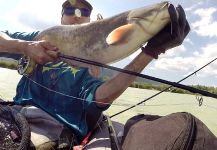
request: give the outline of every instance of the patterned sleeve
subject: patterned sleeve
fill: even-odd
[[[24,40],[28,41],[32,41],[35,37],[36,36],[38,35],[39,31],[29,33],[23,32],[16,32],[12,33],[8,31],[1,31],[4,33],[11,37],[11,38]]]
[[[88,73],[83,81],[84,81],[81,86],[80,98],[85,99],[84,103],[86,103],[82,106],[86,107],[83,109],[87,109],[88,106],[88,109],[93,109],[95,111],[99,111],[101,112],[108,109],[110,107],[109,103],[108,105],[104,107],[100,107],[96,105],[95,100],[95,93],[98,87],[102,84],[103,84],[103,82],[95,78],[94,78]]]

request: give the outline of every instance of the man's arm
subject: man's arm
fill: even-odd
[[[11,53],[24,54],[28,56],[34,60],[38,63],[42,64],[46,62],[52,61],[57,58],[58,54],[57,51],[58,49],[54,46],[49,43],[50,42],[42,41],[26,41],[18,39],[14,39],[10,37],[6,34],[2,32],[0,32],[0,52],[7,52]]]
[[[135,80],[136,76],[131,75],[123,73],[119,73],[117,76],[111,79],[103,84],[97,89],[95,97],[97,102],[99,106],[103,106],[104,104],[102,103],[111,103],[125,91],[134,80]],[[153,59],[154,58],[142,52],[141,52],[132,62],[123,69],[131,71],[136,72],[141,72]]]

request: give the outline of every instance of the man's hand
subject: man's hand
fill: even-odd
[[[37,62],[35,63],[43,64],[47,62],[49,62],[55,60],[58,56],[58,48],[52,45],[48,42],[44,41],[31,41],[27,43],[29,44],[28,45],[25,50],[24,53],[26,55],[33,59],[33,60]]]
[[[177,8],[175,8],[171,3],[168,9],[170,15],[171,21],[171,23],[169,24],[158,33],[157,35],[150,39],[145,47],[146,48],[142,47],[142,51],[147,54],[156,59],[157,59],[159,54],[164,53],[165,53],[165,51],[171,48],[181,45],[185,38],[189,32],[190,31],[190,27],[188,21],[186,20],[186,16],[184,10],[179,4]],[[179,16],[177,16],[176,9],[177,11]]]

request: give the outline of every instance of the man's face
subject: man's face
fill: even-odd
[[[63,14],[61,20],[61,24],[65,25],[80,24],[86,23],[90,22],[90,16],[88,15],[89,16],[84,16],[80,14],[83,8],[85,11],[85,9],[89,10],[89,9],[86,5],[82,4],[84,3],[76,2],[73,6],[69,4],[68,4],[64,7],[68,7],[68,12],[72,11],[70,9],[71,7],[75,8],[75,13],[77,14],[72,13],[74,14],[69,13],[69,14],[63,12]],[[76,9],[77,8],[79,9]],[[83,12],[82,13],[83,15]]]

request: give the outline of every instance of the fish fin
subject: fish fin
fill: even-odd
[[[125,42],[126,36],[131,33],[134,27],[134,24],[126,24],[128,25],[124,25],[119,27],[115,29],[110,33],[106,39],[107,44],[109,45],[113,45],[118,43],[122,43]]]

